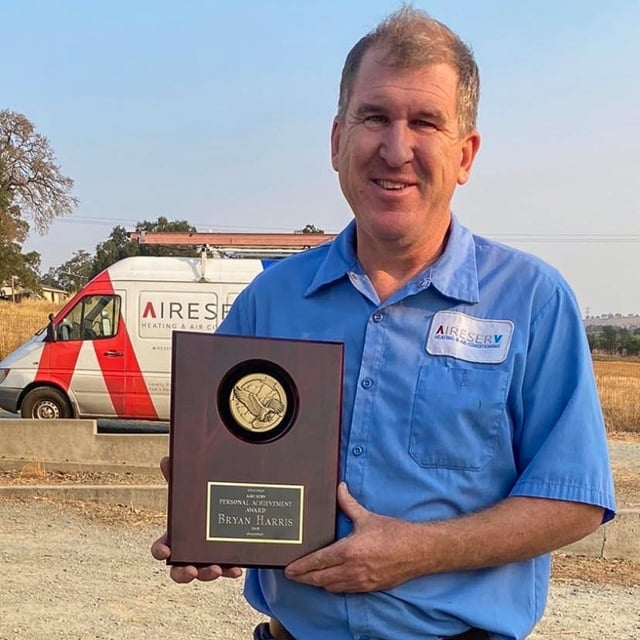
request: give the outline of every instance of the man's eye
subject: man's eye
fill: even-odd
[[[386,116],[377,114],[379,115],[370,115],[363,118],[363,123],[367,126],[371,128],[377,128],[387,124],[388,120]]]
[[[415,128],[420,129],[430,129],[435,128],[435,126],[434,122],[428,120],[418,119],[419,120],[414,120],[412,123]]]

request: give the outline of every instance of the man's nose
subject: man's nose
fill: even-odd
[[[399,167],[407,163],[412,161],[414,157],[412,131],[403,123],[395,122],[386,128],[380,146],[380,155],[390,167]]]

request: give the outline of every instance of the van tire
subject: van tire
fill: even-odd
[[[21,417],[29,419],[57,419],[72,418],[72,412],[68,401],[64,394],[52,387],[37,387],[27,393],[21,405]]]

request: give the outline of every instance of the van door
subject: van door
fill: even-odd
[[[83,296],[57,323],[57,340],[49,351],[48,367],[66,380],[77,401],[79,416],[106,416],[113,417],[123,415],[126,395],[125,376],[128,352],[121,311],[125,303],[123,290],[113,294],[96,294]]]

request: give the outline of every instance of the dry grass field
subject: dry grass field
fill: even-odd
[[[620,359],[611,360],[595,359],[594,367],[607,427],[610,432],[621,431],[640,433],[640,360]],[[25,301],[18,304],[0,301],[0,360],[47,324],[47,317],[50,312],[55,312],[60,307],[47,302],[37,301]]]
[[[608,431],[624,431],[640,433],[640,360],[606,360],[598,359],[593,362],[602,405]]]
[[[7,301],[0,302],[0,360],[24,342],[36,332],[46,326],[49,312],[55,312],[60,308],[60,304],[55,304],[45,301],[27,301],[15,304]]]

